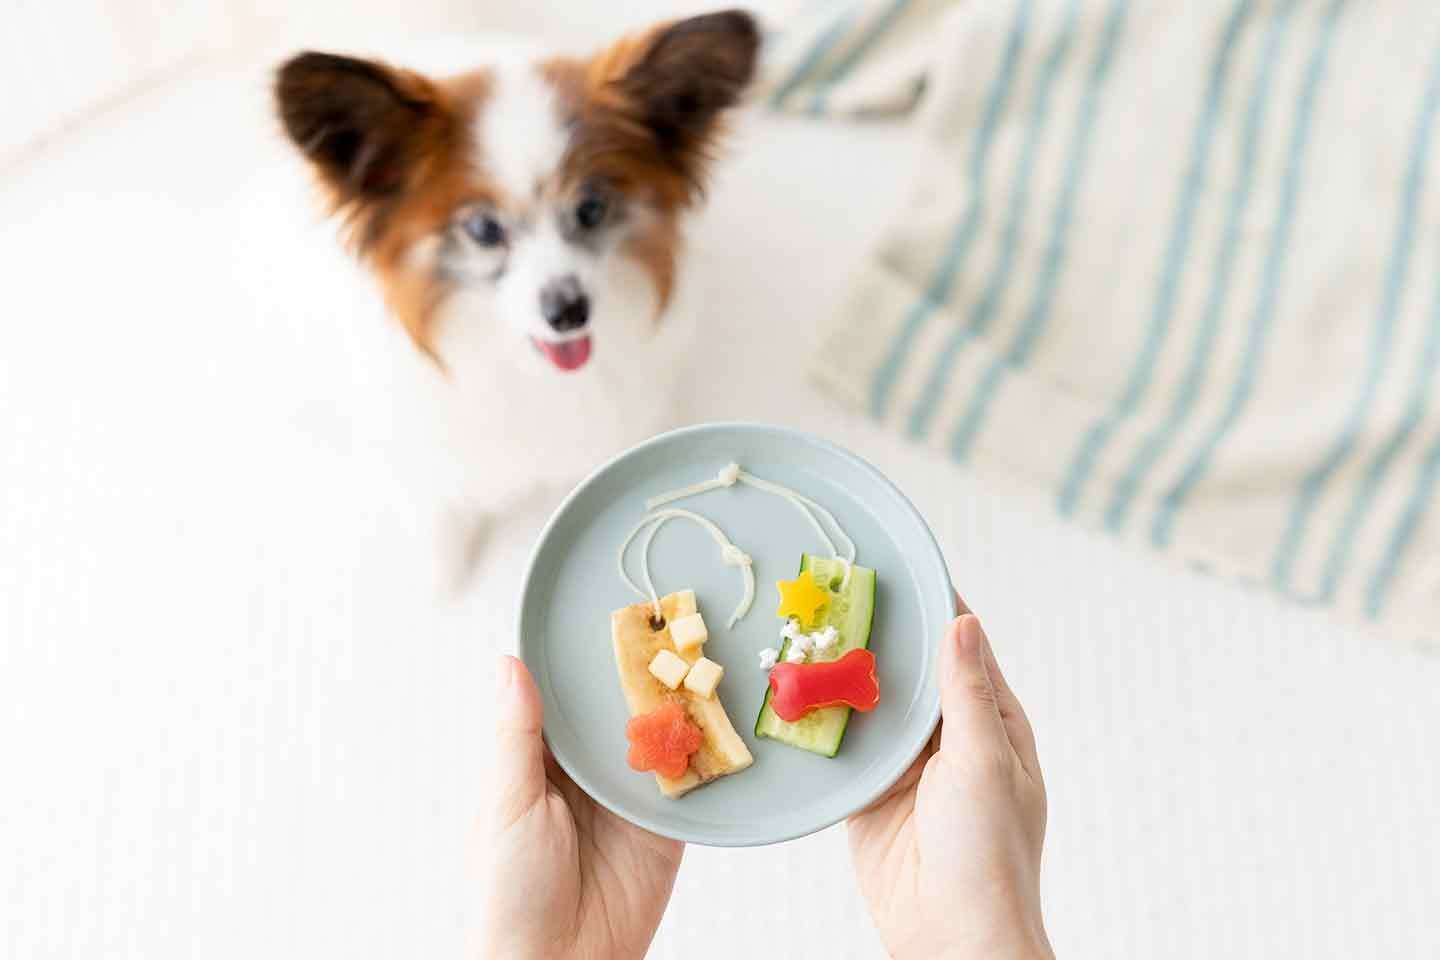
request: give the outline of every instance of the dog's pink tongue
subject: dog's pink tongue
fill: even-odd
[[[535,340],[537,346],[557,368],[563,371],[577,370],[587,362],[591,355],[592,343],[591,337],[587,336],[558,343]]]

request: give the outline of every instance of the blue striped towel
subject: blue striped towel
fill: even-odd
[[[1323,604],[1421,640],[1440,637],[1440,173],[1440,5],[1424,0],[863,0],[809,4],[773,48],[768,97],[777,109],[835,115],[915,111],[925,144],[912,205],[886,234],[832,325],[816,375],[840,396],[980,473],[1039,492],[1061,511],[1228,575],[1263,583],[1306,604]]]

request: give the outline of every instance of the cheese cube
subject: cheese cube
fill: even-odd
[[[697,650],[708,640],[708,632],[701,613],[698,612],[675,619],[670,624],[670,635],[677,649],[683,653]]]
[[[661,650],[654,657],[648,667],[649,672],[658,680],[670,689],[675,690],[680,686],[690,668],[689,664],[676,654],[668,650]]]
[[[723,667],[717,663],[701,656],[690,669],[684,680],[684,684],[687,689],[701,697],[708,698],[712,696],[723,674]]]

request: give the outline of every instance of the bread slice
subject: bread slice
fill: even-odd
[[[662,597],[661,606],[667,626],[657,630],[651,628],[652,606],[645,601],[612,612],[612,640],[619,679],[631,717],[649,713],[669,701],[678,701],[705,737],[700,748],[690,759],[690,767],[682,777],[674,779],[656,775],[657,785],[666,797],[677,798],[699,785],[747,768],[754,760],[743,740],[735,731],[718,697],[700,698],[683,687],[673,691],[667,688],[649,672],[648,667],[657,652],[663,649],[675,652],[691,664],[703,656],[703,649],[696,647],[687,652],[676,650],[667,625],[676,619],[697,612],[694,591],[686,590]]]

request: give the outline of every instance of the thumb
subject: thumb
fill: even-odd
[[[1004,727],[995,686],[989,674],[985,656],[986,643],[979,621],[973,614],[963,614],[950,624],[941,648],[938,665],[942,715],[941,751],[947,753],[964,753],[987,748],[1008,751],[1008,739]]]
[[[508,826],[529,810],[545,793],[544,745],[541,737],[543,706],[538,690],[525,665],[513,656],[501,656],[497,676],[496,772],[498,789],[496,793],[495,810],[501,826]]]

